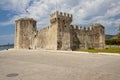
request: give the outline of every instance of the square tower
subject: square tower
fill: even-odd
[[[56,35],[57,37],[57,50],[71,50],[70,47],[70,25],[72,21],[72,15],[67,13],[59,12],[57,11],[53,13],[50,15],[50,20],[52,27],[54,27],[55,28],[57,32],[54,34],[58,34]]]
[[[104,49],[105,47],[105,34],[104,30],[105,30],[104,26],[98,23],[94,23],[96,24],[92,24],[89,26],[92,30],[93,36],[92,34],[93,43],[93,47],[96,49]]]
[[[15,33],[15,39],[14,44],[15,44],[14,48],[19,49],[28,49],[32,48],[33,42],[34,37],[36,32],[36,21],[31,18],[22,18],[15,21],[16,22]]]

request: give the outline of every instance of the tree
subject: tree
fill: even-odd
[[[106,42],[106,45],[120,45],[120,39],[112,39],[104,41]]]
[[[119,23],[118,30],[118,38],[120,38],[120,25]]]

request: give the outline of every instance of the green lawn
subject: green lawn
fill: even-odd
[[[120,55],[120,48],[118,48],[114,47],[116,48],[112,48],[100,49],[94,49],[82,50],[80,51],[91,52],[96,53],[100,52],[113,53],[119,53]]]

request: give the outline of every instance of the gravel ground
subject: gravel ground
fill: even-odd
[[[30,50],[10,50],[6,51],[0,51],[0,80],[120,80],[120,55],[116,55],[98,54],[92,54],[81,52],[63,51],[56,51]]]

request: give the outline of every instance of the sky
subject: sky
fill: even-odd
[[[16,20],[23,17],[34,18],[36,21],[37,19],[37,28],[39,29],[49,25],[50,23],[49,19],[49,15],[53,12],[57,10],[62,11],[60,12],[65,12],[69,13],[73,15],[73,20],[72,24],[75,25],[88,26],[91,24],[95,23],[99,23],[105,26],[105,33],[108,34],[112,34],[112,35],[117,33],[118,26],[120,23],[120,0],[0,0],[0,45],[14,43],[14,36],[15,20]]]

